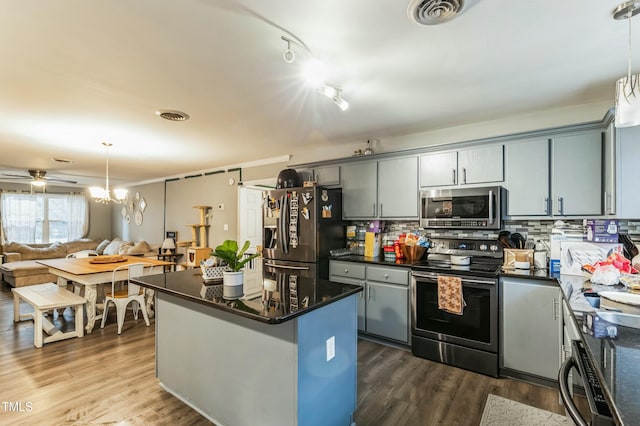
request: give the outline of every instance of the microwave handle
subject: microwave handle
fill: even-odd
[[[490,190],[489,193],[488,197],[489,201],[489,223],[492,224],[494,223],[494,216],[493,201],[494,199],[493,194],[493,190]]]
[[[567,410],[567,412],[576,425],[581,426],[588,426],[588,423],[583,418],[577,408],[571,396],[568,383],[569,379],[569,374],[572,368],[577,367],[576,360],[572,357],[568,357],[562,364],[559,371],[559,377],[558,377],[561,399]]]

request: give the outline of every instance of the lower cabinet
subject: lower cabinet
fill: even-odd
[[[562,339],[561,300],[561,294],[560,289],[555,281],[502,277],[500,281],[501,289],[501,337],[502,345],[500,367],[506,369],[557,381],[558,372],[560,365],[560,343]]]
[[[364,291],[360,293],[358,312],[358,327],[359,331],[380,337],[409,344],[409,269],[402,267],[389,267],[369,265],[362,263],[330,260],[330,281],[364,286]]]

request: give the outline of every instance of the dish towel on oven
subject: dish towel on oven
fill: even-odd
[[[446,312],[459,315],[463,315],[463,309],[466,304],[463,298],[462,285],[461,278],[457,277],[438,275],[437,284],[438,282],[438,308]]]

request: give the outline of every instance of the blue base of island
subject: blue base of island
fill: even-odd
[[[350,425],[356,408],[357,318],[357,295],[351,295],[278,324],[265,323],[217,309],[167,293],[159,292],[156,313],[156,373],[163,387],[219,426],[264,425]]]

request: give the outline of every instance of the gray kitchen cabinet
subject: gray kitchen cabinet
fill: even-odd
[[[508,191],[507,196],[507,216],[550,216],[549,205],[549,192],[550,188],[549,169],[549,140],[545,138],[520,141],[514,141],[505,145],[506,160],[505,165],[505,186]]]
[[[561,295],[560,290],[555,281],[551,281],[502,277],[500,281],[501,289],[501,315],[502,331],[501,335],[502,347],[500,364],[501,368],[549,379],[556,381],[560,364],[560,345],[562,333],[561,306]]]
[[[418,161],[416,156],[411,157],[387,159],[378,161],[378,196],[379,204],[378,217],[383,218],[405,218],[418,219],[419,194],[418,187]]]
[[[420,187],[428,187],[460,185],[500,182],[504,181],[504,157],[502,144],[482,147],[463,149],[456,151],[425,154],[420,156]]]
[[[378,164],[375,162],[358,162],[346,164],[342,166],[342,186],[343,208],[343,219],[374,218],[378,216],[377,187],[377,168]]]
[[[602,167],[603,135],[601,130],[555,137],[552,140],[551,195],[552,215],[557,216],[586,215],[602,215]]]
[[[364,332],[366,324],[365,319],[366,307],[365,294],[366,290],[365,275],[365,265],[361,263],[340,261],[330,260],[329,265],[330,281],[347,284],[356,285],[364,287],[364,291],[359,293],[358,304],[358,330]]]
[[[330,260],[330,280],[335,282],[365,286],[365,291],[360,293],[358,309],[358,325],[359,331],[379,337],[409,344],[409,269],[402,267],[390,267],[364,264],[364,263]]]
[[[317,167],[313,169],[313,173],[315,182],[320,186],[338,186],[341,184],[340,173],[340,165],[334,165],[330,166]]]
[[[638,195],[638,185],[640,173],[638,169],[640,162],[640,126],[636,127],[629,127],[617,129],[617,180],[618,185],[617,190],[617,218],[638,219],[640,216],[640,198]]]
[[[613,119],[605,130],[604,135],[603,166],[603,213],[606,215],[616,215],[616,193],[617,189],[616,184],[616,173],[617,169],[616,164],[617,160],[616,149],[616,130]]]
[[[418,171],[417,156],[380,160],[376,162],[358,162],[342,165],[342,179],[343,219],[374,219],[378,218],[417,219],[419,198],[418,185]]]

